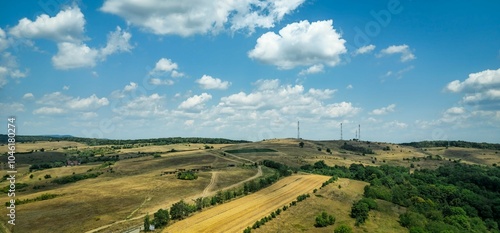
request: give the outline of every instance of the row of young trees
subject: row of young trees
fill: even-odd
[[[293,201],[287,205],[286,205],[281,208],[274,211],[268,216],[266,216],[261,219],[257,221],[250,227],[250,226],[245,229],[244,229],[243,233],[251,233],[252,229],[255,229],[259,228],[264,225],[268,222],[275,218],[283,212],[288,210],[291,206],[296,206],[298,202],[304,201],[306,199],[310,197],[310,195],[308,194],[301,194],[303,195],[299,195],[296,199],[296,201]]]
[[[159,214],[159,216],[167,216],[167,220],[161,221],[162,224],[157,224],[158,220],[155,218],[151,221],[149,215],[145,216],[144,223],[145,229],[149,229],[149,225],[153,224],[157,227],[162,227],[167,225],[170,220],[181,220],[187,217],[194,212],[201,211],[205,208],[224,203],[238,197],[255,192],[274,183],[282,177],[291,175],[293,171],[288,166],[269,160],[265,160],[262,165],[272,168],[276,170],[275,174],[265,178],[261,178],[258,180],[253,180],[244,183],[243,188],[238,188],[222,191],[218,191],[213,197],[201,197],[196,199],[192,205],[182,200],[172,205],[171,210],[162,210],[164,214]],[[190,172],[185,172],[180,176],[190,176]]]
[[[401,206],[407,207],[407,212],[400,216],[400,224],[414,232],[441,232],[445,231],[452,232],[499,232],[500,216],[500,168],[456,163],[444,165],[434,170],[426,169],[419,169],[410,174],[409,169],[404,167],[384,165],[377,167],[358,164],[352,164],[348,167],[340,166],[328,166],[320,161],[315,164],[301,167],[305,171],[365,181],[371,184],[365,187],[364,193],[365,197],[385,200]],[[360,201],[366,203],[355,203],[350,215],[355,218],[358,224],[362,224],[370,208],[366,201]]]

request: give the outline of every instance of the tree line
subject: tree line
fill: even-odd
[[[468,148],[485,149],[500,150],[500,144],[481,142],[483,143],[472,142],[462,141],[458,140],[460,141],[423,141],[419,142],[401,143],[400,145],[416,147],[416,148],[433,147],[447,147],[449,146],[456,147]]]
[[[359,146],[357,146],[351,145],[346,143],[348,142],[344,142],[344,144],[339,148],[346,150],[354,152],[362,153],[363,155],[368,154],[376,154],[371,149]]]
[[[226,144],[247,143],[250,141],[242,140],[234,140],[222,138],[213,138],[191,137],[174,137],[164,138],[142,139],[119,140],[117,139],[102,139],[92,138],[74,137],[69,135],[55,136],[38,136],[16,135],[16,142],[23,143],[29,142],[46,141],[70,141],[82,143],[86,144],[90,146],[99,145],[109,145],[132,144],[136,144],[145,143],[155,145],[162,145],[184,143]],[[0,141],[7,141],[8,136],[4,134],[0,134]]]
[[[342,166],[328,166],[320,161],[312,165],[301,166],[303,171],[336,176],[364,181],[371,183],[363,189],[365,198],[382,199],[407,208],[406,213],[400,215],[400,224],[413,232],[499,232],[500,216],[500,168],[457,163],[439,166],[436,170],[426,169],[417,169],[411,175],[408,168],[397,166],[383,165],[379,167],[367,166],[360,164],[352,164],[348,167]],[[366,220],[371,203],[370,199],[364,199],[360,202],[354,203],[351,212],[351,217],[356,218],[356,223],[361,224]]]

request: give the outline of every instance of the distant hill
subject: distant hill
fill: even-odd
[[[132,144],[149,143],[155,145],[161,145],[181,143],[195,143],[218,144],[231,144],[244,143],[248,143],[251,141],[241,140],[235,140],[220,138],[212,138],[190,137],[183,138],[183,137],[156,138],[150,139],[134,139],[128,140],[106,139],[86,138],[76,137],[69,135],[40,135],[36,136],[22,135],[16,135],[16,142],[26,142],[49,141],[70,141],[83,143],[91,146],[94,145],[105,145]],[[0,134],[0,142],[7,142],[8,136],[4,134]]]
[[[58,138],[70,138],[75,136],[69,135],[39,135],[42,137]]]

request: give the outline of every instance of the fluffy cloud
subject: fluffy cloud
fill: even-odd
[[[376,47],[375,45],[369,44],[371,45],[367,45],[359,48],[354,52],[354,56],[362,54],[364,54],[372,52]]]
[[[330,118],[340,118],[350,116],[352,116],[356,114],[360,111],[360,109],[353,106],[352,103],[346,102],[342,102],[340,103],[336,103],[327,105],[323,108],[316,109],[316,110],[312,112],[315,112],[325,117]]]
[[[322,64],[317,64],[299,72],[299,75],[305,75],[319,73],[324,72],[324,65]]]
[[[178,64],[167,58],[162,58],[158,60],[159,61],[155,64],[155,68],[149,73],[152,76],[161,76],[167,73],[170,73],[170,76],[175,78],[184,76],[184,74],[180,72],[178,72]]]
[[[348,102],[332,103],[325,104],[323,100],[329,99],[337,91],[328,89],[316,89],[312,88],[306,91],[302,85],[280,85],[278,80],[260,80],[255,83],[257,89],[250,93],[240,92],[229,96],[223,97],[217,107],[220,112],[233,115],[237,114],[248,117],[250,117],[254,114],[272,113],[276,116],[291,115],[312,119],[323,118],[339,118],[353,116],[361,110]]]
[[[109,32],[107,44],[104,48],[98,49],[88,47],[84,42],[62,42],[58,43],[58,53],[52,57],[52,61],[55,68],[64,70],[85,67],[94,67],[98,60],[105,60],[107,56],[121,52],[129,52],[133,47],[128,43],[132,35],[128,32],[122,31],[121,27],[117,27],[115,32]]]
[[[129,32],[124,31],[119,27],[117,27],[115,31],[108,34],[106,47],[102,48],[100,51],[100,55],[102,59],[104,59],[108,56],[115,53],[120,52],[130,52],[130,51],[133,47],[129,42],[132,36]]]
[[[448,109],[443,113],[441,118],[439,119],[439,123],[444,123],[457,124],[461,123],[465,120],[470,117],[470,113],[463,107],[453,107]]]
[[[206,93],[203,93],[199,95],[195,95],[191,97],[190,97],[181,103],[179,106],[180,109],[199,109],[203,107],[205,102],[206,102],[213,98],[212,97],[211,95]]]
[[[3,113],[4,112],[8,114],[12,114],[18,112],[25,112],[24,105],[20,103],[9,103],[11,104],[4,103],[0,103],[0,110],[1,108]]]
[[[308,94],[319,99],[328,99],[332,97],[332,95],[338,90],[324,89],[325,90],[311,88],[310,90],[309,88]]]
[[[384,115],[391,112],[394,112],[396,106],[395,104],[391,104],[386,107],[383,107],[378,109],[374,109],[370,114],[377,115]]]
[[[158,86],[159,85],[173,85],[174,83],[174,81],[166,79],[163,80],[158,78],[151,78],[149,81],[150,84]]]
[[[412,53],[409,46],[405,44],[401,45],[393,45],[381,50],[380,54],[378,55],[379,57],[387,55],[397,54],[401,54],[400,60],[402,61],[400,62],[405,62],[410,61],[416,59],[415,55]]]
[[[129,84],[124,87],[124,91],[127,92],[133,91],[137,89],[138,85],[138,84],[134,82],[130,82],[130,84]]]
[[[334,66],[340,63],[340,56],[348,51],[344,45],[346,41],[342,39],[340,34],[334,29],[332,20],[320,21],[310,23],[306,20],[295,23],[289,24],[280,30],[278,34],[271,32],[267,32],[257,39],[257,44],[253,50],[249,51],[248,56],[264,63],[274,65],[281,69],[290,69],[299,66],[307,66],[323,64]]]
[[[27,93],[23,95],[23,99],[26,100],[33,100],[34,99],[34,95],[31,93]]]
[[[73,110],[84,110],[97,109],[104,106],[107,106],[109,103],[108,99],[104,97],[103,98],[99,98],[94,94],[87,98],[82,98],[78,97],[70,100],[67,104],[68,107]]]
[[[478,91],[485,90],[493,88],[500,88],[500,69],[495,70],[491,70],[487,70],[476,73],[471,73],[467,79],[462,82],[455,80],[451,82],[446,86],[445,90],[455,93],[465,91],[469,92],[472,91]]]
[[[0,88],[1,88],[7,84],[9,79],[10,78],[14,79],[23,78],[27,76],[27,71],[24,72],[18,69],[18,65],[15,57],[8,52],[3,52],[0,58]]]
[[[58,52],[52,58],[52,62],[55,68],[64,70],[85,67],[91,67],[95,66],[98,60],[105,60],[107,56],[116,53],[129,51],[133,48],[129,42],[132,35],[128,32],[124,31],[118,26],[115,31],[108,34],[107,43],[105,47],[101,48],[92,48],[86,45],[83,41],[88,40],[84,34],[86,21],[82,12],[78,7],[70,7],[59,12],[56,16],[52,17],[45,14],[39,15],[34,22],[26,18],[21,19],[17,25],[10,29],[9,33],[15,37],[29,39],[48,39],[57,42]]]
[[[224,90],[228,88],[231,84],[230,82],[226,81],[222,81],[222,80],[218,78],[214,78],[208,75],[203,75],[200,79],[196,80],[196,83],[198,83],[202,89],[215,89]]]
[[[139,96],[128,101],[122,105],[115,108],[114,107],[112,111],[122,116],[129,116],[147,118],[157,116],[165,116],[167,111],[163,107],[165,103],[165,97],[155,93],[148,96],[147,95]]]
[[[83,14],[78,7],[70,7],[59,12],[56,16],[52,17],[46,14],[39,15],[34,22],[26,18],[21,19],[16,26],[10,29],[9,33],[19,38],[36,39],[41,38],[50,39],[59,42],[81,42],[84,38],[84,30],[85,20]]]
[[[270,80],[266,79],[260,79],[253,83],[253,85],[257,86],[258,90],[265,90],[276,89],[279,87],[280,83],[279,79],[274,79]]]
[[[40,107],[42,108],[35,109],[33,112],[33,114],[38,115],[60,115],[65,113],[66,112],[64,109],[56,107]]]
[[[55,68],[64,70],[77,68],[84,67],[92,67],[96,65],[96,61],[99,56],[99,51],[95,49],[89,48],[86,44],[82,43],[77,43],[63,42],[58,44],[58,53],[52,57],[52,62]]]
[[[500,110],[500,69],[496,70],[487,70],[476,73],[469,74],[469,77],[463,81],[455,80],[447,84],[445,88],[446,91],[457,93],[464,93],[465,95],[462,99],[462,103],[468,105],[474,106],[484,110]]]
[[[236,1],[222,0],[205,1],[201,0],[189,1],[169,1],[153,0],[145,1],[123,0],[106,0],[101,8],[102,11],[120,16],[130,23],[158,35],[173,34],[183,36],[188,36],[196,34],[216,33],[224,29],[229,25],[230,29],[234,31],[247,28],[249,32],[253,32],[256,27],[268,28],[273,27],[275,22],[281,20],[283,16],[290,13],[306,0],[263,0],[259,1],[251,0]]]
[[[38,109],[33,113],[38,114],[60,114],[65,113],[71,110],[71,112],[77,111],[78,112],[83,112],[93,110],[109,105],[108,99],[104,97],[99,98],[94,94],[86,98],[77,97],[73,97],[65,95],[60,92],[52,92],[54,93],[46,94],[35,103],[45,106]]]

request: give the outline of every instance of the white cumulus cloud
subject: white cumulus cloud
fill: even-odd
[[[218,0],[206,1],[202,0],[186,1],[173,1],[151,0],[146,1],[124,0],[106,0],[100,10],[104,12],[114,14],[124,18],[127,22],[140,27],[155,34],[162,35],[172,34],[183,36],[190,36],[196,34],[218,33],[228,27],[233,31],[245,29],[252,33],[257,27],[266,28],[274,27],[274,22],[281,20],[285,15],[290,13],[303,3],[306,0],[242,0],[238,1],[226,0]]]
[[[324,65],[322,64],[317,64],[299,72],[299,75],[303,75],[319,73],[324,72]]]
[[[64,109],[56,107],[40,107],[42,108],[35,109],[33,112],[33,114],[38,115],[57,115],[64,114],[66,111]]]
[[[184,76],[184,74],[178,71],[178,64],[167,58],[160,58],[155,65],[154,69],[150,71],[149,75],[154,76],[161,76],[167,73],[170,73],[170,76],[175,78]]]
[[[492,110],[500,110],[500,69],[494,70],[488,70],[490,69],[475,73],[469,74],[468,78],[463,81],[455,80],[447,84],[447,85],[443,90],[455,93],[464,93],[461,103],[477,107],[481,109]]]
[[[128,32],[124,31],[118,26],[115,31],[108,34],[106,47],[100,48],[90,48],[84,41],[89,40],[85,35],[85,18],[79,7],[68,7],[52,17],[46,14],[38,15],[35,21],[25,18],[19,20],[18,24],[9,30],[10,34],[17,38],[31,39],[46,39],[51,40],[57,43],[58,52],[52,58],[52,62],[55,68],[63,70],[95,66],[98,60],[105,60],[107,56],[115,53],[131,51],[132,47],[129,42],[132,35]]]
[[[167,79],[153,78],[152,77],[149,81],[150,84],[158,86],[159,85],[173,85],[174,83],[174,81]]]
[[[28,100],[33,100],[34,99],[34,95],[31,93],[27,93],[23,95],[23,99]]]
[[[115,31],[108,34],[107,43],[105,47],[100,50],[100,55],[102,59],[104,59],[108,56],[115,53],[120,52],[130,52],[133,47],[130,43],[130,40],[132,36],[130,32],[124,31],[119,27],[117,27]]]
[[[4,112],[10,114],[18,112],[25,112],[24,105],[20,103],[15,102],[13,103],[0,103],[0,110],[1,108],[3,113]]]
[[[218,78],[214,78],[208,75],[203,75],[200,79],[196,80],[196,83],[198,83],[202,89],[215,89],[224,90],[228,88],[231,84],[230,82],[226,81],[222,81],[222,80]]]
[[[211,95],[206,93],[203,93],[199,95],[195,95],[191,97],[190,97],[181,103],[179,106],[180,109],[198,109],[203,107],[205,102],[206,102],[213,98],[212,97]]]
[[[371,45],[367,45],[359,48],[354,52],[354,56],[362,54],[364,54],[372,52],[376,47],[375,45],[369,44]]]
[[[109,105],[109,100],[105,97],[100,98],[94,94],[90,96],[85,98],[68,96],[60,92],[55,92],[46,94],[35,103],[45,106],[37,109],[36,114],[60,114],[68,112],[83,112],[93,110]]]
[[[396,106],[395,104],[391,104],[386,107],[383,107],[378,109],[374,109],[370,114],[377,115],[384,115],[391,112],[394,112]]]
[[[333,67],[341,62],[340,55],[346,53],[345,40],[341,36],[333,27],[333,21],[331,20],[312,22],[305,20],[298,22],[289,24],[280,30],[278,34],[271,32],[267,32],[257,39],[257,43],[253,49],[247,53],[249,57],[267,64],[271,64],[276,66],[281,69],[290,69],[299,66],[309,66],[321,64],[325,64]]]
[[[92,67],[96,65],[96,61],[99,55],[99,51],[95,49],[89,47],[83,43],[79,43],[63,42],[58,44],[58,53],[52,57],[52,61],[54,66],[58,69],[62,69],[62,70],[78,68],[83,67]]]
[[[80,42],[85,38],[84,31],[85,20],[83,14],[78,7],[70,7],[59,12],[56,16],[52,17],[46,14],[38,15],[35,21],[24,18],[19,21],[17,25],[10,29],[9,33],[15,37],[31,39],[45,38],[53,40],[57,42]]]
[[[141,117],[146,118],[150,117],[165,116],[168,111],[164,108],[165,100],[165,96],[161,96],[155,93],[148,96],[146,95],[139,96],[134,98],[120,106],[113,108],[113,112],[117,113],[123,116]]]
[[[471,73],[467,79],[462,82],[458,80],[455,80],[451,82],[446,86],[445,90],[452,92],[471,91],[478,91],[493,88],[500,88],[500,69],[494,70],[488,70],[490,69],[475,73]]]
[[[96,109],[105,106],[107,106],[109,103],[108,99],[104,97],[100,98],[99,98],[94,94],[87,98],[82,98],[78,97],[70,100],[67,104],[68,107],[73,110],[85,110]]]
[[[382,56],[396,54],[401,54],[400,60],[402,61],[400,62],[405,62],[410,61],[416,59],[416,57],[412,52],[409,46],[405,44],[401,45],[392,45],[382,50],[378,56],[380,57]]]

